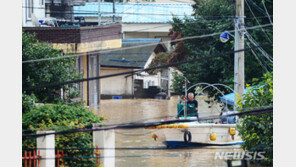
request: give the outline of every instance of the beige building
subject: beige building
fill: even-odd
[[[66,54],[82,54],[77,59],[76,68],[78,68],[80,73],[82,73],[84,78],[97,77],[100,73],[99,56],[98,51],[110,49],[121,48],[122,44],[121,33],[121,24],[114,24],[110,25],[107,25],[91,27],[90,26],[84,27],[23,27],[23,30],[28,33],[35,33],[38,40],[46,42],[51,43],[53,48],[57,49],[61,49]],[[85,102],[85,105],[91,106],[95,106],[99,103],[100,97],[100,84],[99,80],[91,80],[89,81],[85,81],[78,84],[77,87],[80,92],[80,96],[77,100]],[[100,35],[104,33],[104,36]]]
[[[161,44],[156,44],[161,41],[160,39],[127,39],[122,41],[122,48],[128,47],[147,44],[152,42],[155,43],[154,45],[136,48],[122,50],[120,51],[114,51],[106,53],[102,53],[100,56],[100,63],[101,67],[100,74],[102,76],[117,73],[134,71],[134,70],[146,68],[151,62],[157,53],[162,52],[166,52],[166,47]],[[120,96],[123,98],[134,98],[135,87],[134,82],[137,79],[143,80],[143,82],[151,82],[158,79],[158,75],[154,75],[142,76],[141,73],[136,73],[132,74],[128,74],[102,79],[101,79],[100,83],[101,87],[101,98],[113,98],[113,96]]]

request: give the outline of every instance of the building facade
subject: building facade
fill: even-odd
[[[66,54],[77,54],[81,55],[77,59],[76,68],[78,68],[80,73],[82,73],[84,78],[94,77],[99,76],[100,72],[100,61],[98,51],[109,49],[120,48],[121,46],[121,24],[114,24],[112,25],[99,26],[91,27],[70,27],[66,28],[64,27],[23,27],[24,31],[28,33],[35,33],[37,38],[41,41],[45,41],[51,43],[53,48],[57,49],[61,49]],[[100,97],[100,80],[92,80],[90,81],[85,81],[77,85],[77,87],[80,92],[80,98],[76,100],[84,101],[86,105],[91,106],[95,106],[99,103]]]
[[[184,18],[185,16],[190,17],[193,12],[192,4],[189,0],[188,3],[123,3],[115,3],[115,13],[116,22],[122,22],[122,27],[123,39],[148,38],[159,38],[163,41],[167,41],[171,39],[168,35],[169,29],[173,27],[169,24],[173,17]],[[87,3],[83,6],[74,6],[74,17],[83,17],[88,22],[95,22],[97,23],[100,18],[101,24],[107,24],[112,22],[113,12],[113,3],[103,2],[105,3],[101,3],[99,8],[98,3]],[[98,14],[100,8],[101,17]],[[170,45],[166,44],[167,48]]]
[[[100,56],[101,62],[101,76],[117,73],[126,72],[130,72],[139,69],[147,68],[154,58],[157,53],[167,51],[166,47],[160,43],[162,39],[122,39],[122,48],[131,48],[118,51],[114,51],[106,53],[102,53]],[[114,77],[102,79],[101,82],[101,98],[111,98],[114,96],[122,96],[122,98],[133,98],[135,94],[135,80],[143,80],[143,86],[148,83],[150,83],[150,86],[160,86],[157,81],[159,81],[159,75],[150,75],[145,72],[137,72],[129,74]],[[152,44],[144,47],[138,46],[146,44]]]
[[[25,27],[33,27],[39,22],[37,21],[45,18],[45,0],[22,0],[22,26]]]

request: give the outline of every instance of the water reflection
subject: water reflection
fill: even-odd
[[[151,138],[151,134],[152,130],[145,129],[122,130],[115,130],[115,141],[116,151],[115,165],[118,167],[147,166],[168,166],[172,167],[187,166],[227,166],[226,161],[222,160],[215,160],[214,157],[216,152],[228,152],[241,151],[240,146],[223,146],[225,147],[217,146],[203,147],[187,149],[166,149],[162,143],[156,142]],[[102,100],[98,112],[99,115],[103,115],[109,123],[120,123],[135,122],[135,120],[144,121],[153,121],[163,119],[167,116],[177,116],[176,107],[177,103],[179,102],[178,97],[172,97],[171,100],[138,99],[108,100]],[[214,106],[208,109],[208,104],[201,100],[199,100],[199,104],[200,116],[206,116],[219,114],[219,106]]]

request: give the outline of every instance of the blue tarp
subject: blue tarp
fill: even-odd
[[[234,103],[235,93],[231,93],[220,97],[221,101],[226,104],[226,101],[228,105],[232,105],[233,107]],[[258,87],[263,88],[264,85],[259,85],[261,84],[254,86],[253,85],[250,89],[251,90],[254,89],[254,88],[260,86]],[[248,88],[247,90],[247,87],[244,91],[244,93],[246,93],[250,90]]]
[[[232,105],[233,107],[234,103],[235,93],[231,93],[220,97],[221,101],[226,104],[227,102],[228,105]],[[244,93],[248,92],[249,90],[246,88],[244,91]]]

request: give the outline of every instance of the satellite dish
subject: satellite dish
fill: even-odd
[[[232,35],[228,32],[227,31],[223,32],[220,36],[220,41],[224,43],[225,43],[229,40],[229,36]]]

